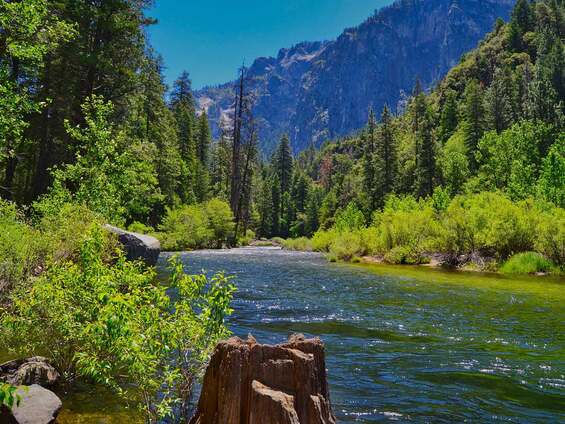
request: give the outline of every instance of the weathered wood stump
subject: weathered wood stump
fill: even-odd
[[[320,339],[306,339],[301,335],[290,336],[288,343],[274,346],[258,344],[251,336],[246,342],[236,337],[221,343],[216,348],[206,372],[196,414],[191,420],[189,424],[335,424],[335,418],[332,412],[326,374],[324,346]]]

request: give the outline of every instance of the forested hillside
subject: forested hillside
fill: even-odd
[[[449,73],[443,81],[428,95],[417,82],[404,113],[396,116],[386,104],[382,111],[369,111],[369,122],[361,135],[328,143],[319,151],[310,149],[300,154],[294,162],[290,161],[288,140],[283,138],[272,164],[265,169],[259,208],[261,213],[260,234],[288,236],[312,235],[320,228],[328,230],[316,233],[313,248],[320,250],[329,250],[345,259],[368,254],[384,257],[387,261],[416,263],[429,260],[430,252],[444,252],[455,265],[462,255],[478,252],[501,261],[522,251],[539,250],[563,266],[565,235],[563,208],[565,204],[565,140],[563,114],[564,99],[563,2],[553,1],[529,2],[522,0],[516,4],[509,25],[498,20],[493,31]],[[266,213],[277,209],[278,214]]]
[[[369,106],[379,111],[387,103],[394,113],[403,108],[417,77],[426,89],[438,83],[459,60],[462,54],[472,49],[492,28],[497,18],[507,19],[515,0],[402,0],[380,10],[357,27],[347,29],[335,40],[324,42],[306,42],[280,51],[276,57],[259,58],[249,67],[248,84],[255,97],[253,112],[258,124],[258,135],[261,152],[270,155],[274,150],[277,141],[283,133],[288,133],[295,154],[313,144],[317,147],[329,139],[348,135],[364,126]],[[199,105],[208,111],[214,136],[219,136],[221,126],[229,122],[236,81],[217,87],[204,88],[196,93]]]

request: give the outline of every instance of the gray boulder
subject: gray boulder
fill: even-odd
[[[105,225],[104,228],[110,232],[117,235],[120,242],[123,246],[128,260],[143,260],[147,265],[152,266],[156,265],[161,250],[160,243],[156,238],[147,235],[126,231],[117,227],[109,225]]]
[[[48,388],[53,387],[59,383],[61,378],[59,373],[49,362],[47,358],[39,357],[35,357],[15,360],[4,363],[0,365],[0,380],[8,383],[14,386],[19,386],[23,385],[28,386],[36,384]]]
[[[53,392],[38,385],[34,384],[26,388],[19,388],[17,392],[21,400],[19,406],[14,405],[11,411],[4,407],[0,408],[0,423],[17,424],[47,424],[54,423],[62,407],[62,402]]]

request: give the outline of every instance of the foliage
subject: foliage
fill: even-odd
[[[300,237],[295,239],[287,239],[282,242],[283,247],[288,250],[301,251],[313,251],[312,241],[305,237]]]
[[[523,252],[525,253],[520,253],[513,256],[509,259],[501,266],[500,271],[507,274],[526,274],[545,273],[550,272],[554,269],[554,265],[542,255],[536,252]]]
[[[205,203],[181,206],[175,209],[168,209],[163,222],[159,227],[160,231],[157,235],[162,240],[163,249],[176,251],[186,249],[213,248],[220,248],[224,245],[229,244],[234,234],[234,217],[228,204],[224,201],[217,199],[212,199]]]
[[[21,397],[16,393],[17,389],[16,387],[6,383],[0,383],[0,410],[4,406],[8,408],[8,409],[12,409],[14,405],[19,406],[21,401]]]
[[[118,252],[110,263],[104,261],[108,242],[101,229],[93,225],[80,249],[80,256],[76,262],[63,262],[52,267],[36,281],[32,288],[21,288],[13,292],[10,302],[0,316],[1,327],[4,339],[18,342],[7,344],[25,355],[48,354],[54,365],[68,381],[78,377],[87,378],[110,387],[123,397],[137,403],[151,423],[179,409],[185,418],[196,377],[200,375],[214,344],[228,333],[223,318],[232,311],[229,306],[234,288],[224,276],[219,274],[209,280],[203,275],[189,276],[184,274],[181,263],[173,259],[169,286],[175,290],[175,302],[167,294],[167,287],[156,282],[154,272],[142,270],[142,264],[129,262]]]
[[[513,199],[518,200],[534,195],[540,167],[542,154],[546,151],[552,137],[552,127],[538,123],[524,121],[499,134],[493,131],[486,134],[479,142],[477,160],[480,164],[479,177],[484,186],[491,189],[504,189]]]
[[[537,216],[537,211],[531,201],[515,203],[505,196],[494,193],[482,193],[477,195],[459,196],[452,201],[442,221],[442,230],[438,238],[437,247],[439,251],[456,255],[478,252],[503,259],[519,252],[532,250],[534,246],[538,221]]]
[[[439,232],[439,225],[432,202],[419,200],[409,196],[404,198],[396,197],[391,197],[387,202],[383,211],[375,214],[373,224],[376,229],[376,237],[373,248],[377,254],[386,255],[386,259],[394,263],[417,263],[421,261],[417,258],[423,257],[425,252],[433,250],[435,239]]]
[[[565,210],[561,208],[555,208],[549,207],[546,209],[538,212],[540,221],[536,231],[537,236],[535,243],[536,250],[544,255],[565,270]]]
[[[143,214],[150,210],[152,198],[157,181],[153,169],[144,162],[136,160],[133,153],[128,146],[123,132],[116,130],[110,121],[110,116],[113,112],[113,105],[94,95],[83,106],[86,123],[85,128],[67,126],[68,132],[78,144],[75,164],[69,164],[54,171],[55,184],[53,190],[64,190],[69,192],[71,200],[84,204],[91,210],[101,215],[113,223],[122,223],[126,217]]]
[[[24,217],[14,204],[4,201],[0,199],[0,293],[7,289],[12,287],[17,283],[24,281],[32,274],[34,270],[43,260],[46,254],[47,247],[39,232],[31,227],[24,221]]]

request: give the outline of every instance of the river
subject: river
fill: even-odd
[[[229,320],[229,326],[235,335],[245,338],[250,332],[262,343],[281,343],[293,332],[321,337],[325,343],[332,404],[339,423],[414,422],[489,422],[546,423],[565,422],[565,284],[561,281],[537,277],[508,278],[472,273],[452,273],[422,268],[331,264],[318,254],[290,252],[266,248],[251,248],[226,251],[205,251],[182,254],[181,258],[190,273],[224,271],[233,277],[238,289],[233,303],[234,313]],[[62,423],[93,423],[124,422],[128,412],[119,409],[116,402],[89,407],[86,394],[76,394],[69,398],[61,418]],[[168,253],[160,257],[160,269],[163,274]]]

